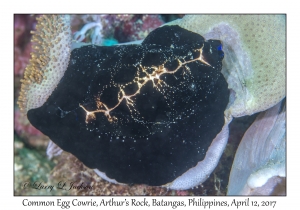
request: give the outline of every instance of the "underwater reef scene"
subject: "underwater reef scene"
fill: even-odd
[[[274,57],[274,53],[285,55],[285,15],[88,15],[15,15],[15,33],[14,42],[15,62],[14,66],[15,86],[14,191],[14,195],[285,195],[286,130],[285,125],[285,56]]]

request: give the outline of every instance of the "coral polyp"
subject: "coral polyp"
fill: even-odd
[[[55,88],[62,77],[68,65],[71,46],[71,40],[70,17],[67,15],[44,15],[37,18],[38,22],[36,26],[36,30],[32,31],[33,37],[32,35],[33,50],[29,64],[26,68],[24,74],[24,78],[21,80],[22,84],[18,103],[20,110],[25,113],[30,109],[40,107],[47,99]]]

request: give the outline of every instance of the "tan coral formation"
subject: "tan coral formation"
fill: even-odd
[[[268,109],[276,104],[285,97],[286,63],[286,55],[285,51],[286,47],[286,31],[285,15],[188,15],[182,19],[173,21],[169,24],[176,24],[184,28],[202,35],[207,39],[221,39],[225,55],[222,72],[226,78],[230,88],[234,90],[235,95],[232,100],[233,106],[229,107],[228,114],[238,117],[251,114]]]
[[[37,18],[38,22],[36,26],[36,31],[32,31],[33,37],[32,35],[33,50],[29,65],[25,68],[24,78],[20,81],[22,82],[20,94],[18,101],[18,104],[22,112],[27,113],[28,110],[42,106],[47,99],[51,94],[63,76],[69,62],[71,43],[71,38],[70,17],[67,15],[44,15]]]

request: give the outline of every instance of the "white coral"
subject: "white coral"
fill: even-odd
[[[86,38],[86,33],[90,30],[94,28],[90,36],[91,36],[92,44],[95,44],[100,45],[102,41],[102,24],[99,20],[99,22],[92,22],[85,24],[83,28],[79,31],[75,32],[73,36],[74,36],[74,40],[81,42]]]

